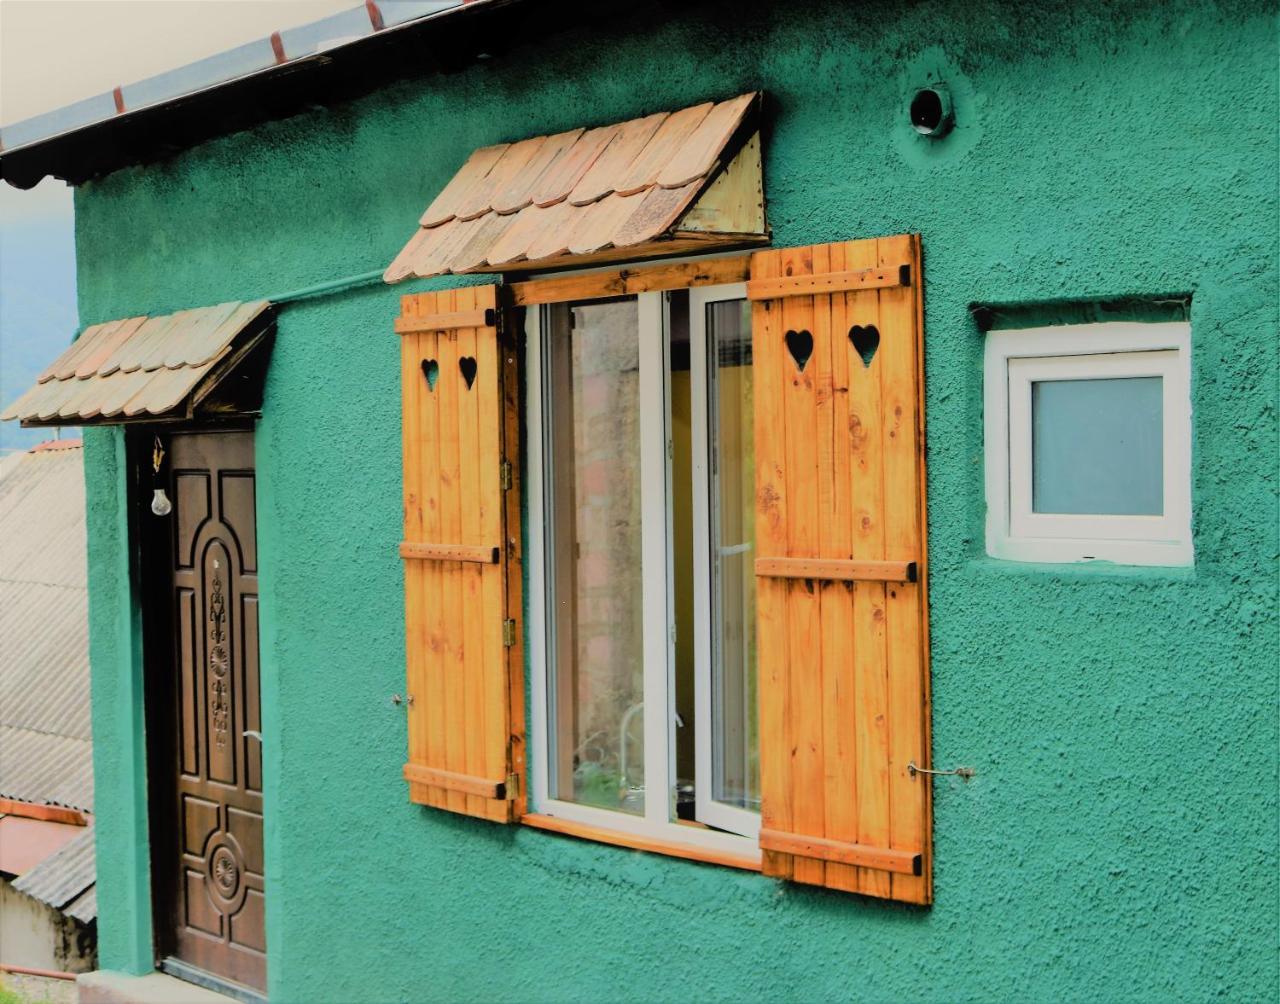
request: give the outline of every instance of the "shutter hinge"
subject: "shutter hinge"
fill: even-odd
[[[508,619],[503,621],[503,643],[504,647],[513,647],[516,643],[516,623],[514,619]]]
[[[514,772],[510,772],[507,777],[507,781],[505,787],[505,797],[509,800],[514,800],[519,798],[519,775]]]
[[[500,464],[500,483],[503,491],[512,489],[512,466],[509,460],[503,459]]]

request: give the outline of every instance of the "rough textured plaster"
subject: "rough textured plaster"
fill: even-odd
[[[474,146],[765,88],[772,98],[765,167],[770,220],[779,246],[920,230],[925,248],[935,763],[975,765],[974,782],[936,783],[936,906],[922,910],[790,886],[746,874],[460,819],[408,805],[400,776],[405,720],[388,696],[403,689],[397,343],[390,327],[399,291],[376,288],[285,308],[258,435],[271,994],[278,1000],[710,998],[714,999],[1267,999],[1277,995],[1277,422],[1277,25],[1275,3],[868,4],[855,6],[703,4],[676,20],[637,8],[624,33],[574,28],[459,74],[398,85],[366,100],[215,141],[162,164],[123,171],[77,190],[81,315],[88,321],[244,298],[380,267],[400,248],[423,207]],[[1177,571],[1010,565],[983,557],[981,338],[965,309],[973,300],[1010,305],[1192,293],[1196,569]],[[120,502],[110,436],[88,436],[95,725],[99,791],[102,965],[129,968],[145,956],[145,859],[136,851],[137,691],[127,683],[129,604],[121,567]],[[960,155],[914,156],[900,121],[913,73],[936,67],[962,81],[973,144]]]

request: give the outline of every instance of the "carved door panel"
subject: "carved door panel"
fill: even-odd
[[[178,434],[169,437],[167,465],[173,511],[162,519],[170,523],[168,572],[165,585],[172,616],[167,678],[157,681],[172,713],[167,725],[168,798],[156,806],[171,824],[157,829],[170,846],[157,859],[161,954],[165,968],[189,977],[186,967],[257,990],[265,989],[266,961],[264,894],[262,776],[259,691],[258,602],[253,440],[250,432]]]

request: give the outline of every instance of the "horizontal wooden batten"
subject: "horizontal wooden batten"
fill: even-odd
[[[922,874],[922,853],[903,851],[764,829],[760,831],[759,840],[762,850],[903,874],[918,876]]]
[[[852,581],[917,582],[918,570],[916,561],[848,560],[797,558],[758,558],[755,562],[755,574],[760,577]]]
[[[747,284],[747,295],[750,300],[776,299],[791,296],[809,296],[836,292],[866,290],[897,287],[909,287],[911,283],[911,265],[902,265],[860,270],[764,278],[750,280]]]
[[[500,559],[500,548],[496,546],[449,544],[438,544],[402,541],[398,547],[401,558],[422,560],[468,562],[484,564],[497,564]]]
[[[0,815],[12,815],[32,819],[79,826],[87,826],[87,816],[78,810],[61,806],[33,803],[4,798],[0,798]]]
[[[491,308],[486,308],[416,316],[400,317],[395,320],[395,329],[398,334],[405,334],[482,327],[496,327],[496,312]]]
[[[730,257],[615,270],[517,282],[504,287],[511,303],[518,306],[596,299],[681,288],[745,282],[749,273],[749,258],[745,255]]]
[[[520,821],[528,826],[565,835],[631,849],[753,871],[761,871],[761,861],[756,858],[713,849],[693,846],[666,839],[639,836],[548,815],[530,813],[522,816]]]
[[[403,774],[406,781],[417,784],[422,784],[490,799],[503,800],[507,799],[507,785],[505,781],[496,781],[455,772],[430,768],[415,763],[406,763],[403,768]]]

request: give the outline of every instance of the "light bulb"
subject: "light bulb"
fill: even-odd
[[[151,511],[158,516],[164,516],[169,514],[172,510],[172,503],[168,498],[163,488],[154,488],[153,499],[151,505]]]

